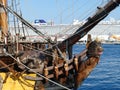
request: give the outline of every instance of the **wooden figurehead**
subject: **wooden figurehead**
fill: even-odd
[[[89,35],[88,36],[88,40],[90,39],[90,42],[88,41],[87,46],[86,45],[87,50],[86,55],[87,55],[87,59],[82,61],[79,61],[78,72],[77,72],[75,80],[76,80],[75,83],[75,88],[73,89],[77,90],[78,86],[79,88],[80,86],[84,80],[84,79],[88,78],[87,77],[90,73],[95,67],[98,63],[100,58],[101,53],[102,55],[103,49],[101,46],[101,43],[99,39],[97,39],[93,41],[91,39],[90,38],[92,37]]]

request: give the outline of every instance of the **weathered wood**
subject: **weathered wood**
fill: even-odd
[[[7,37],[8,31],[8,27],[7,20],[8,20],[7,16],[7,12],[6,12],[4,8],[3,10],[3,6],[2,8],[0,4],[0,27],[2,36],[2,39],[4,39],[4,37]],[[0,0],[0,3],[1,3],[6,6],[7,4],[7,0]]]
[[[3,68],[7,68],[8,70],[9,71],[14,73],[14,69],[17,72],[21,72],[25,70],[25,73],[32,73],[34,70],[34,73],[40,74],[46,77],[47,79],[37,76],[39,77],[22,76],[26,79],[38,81],[42,82],[40,84],[42,88],[43,89],[48,82],[48,79],[54,80],[56,80],[55,81],[67,86],[67,80],[70,80],[70,74],[72,77],[72,81],[73,79],[72,85],[74,82],[75,86],[75,89],[77,89],[81,84],[86,77],[87,79],[87,77],[93,69],[98,63],[100,55],[100,53],[98,53],[102,51],[102,48],[96,46],[99,46],[99,44],[94,44],[97,42],[89,43],[88,42],[87,48],[75,57],[76,58],[71,59],[72,57],[72,45],[74,44],[85,35],[98,23],[102,20],[114,9],[120,4],[120,0],[111,0],[107,5],[102,8],[98,7],[98,12],[97,10],[96,14],[91,17],[89,17],[87,22],[81,27],[71,36],[66,39],[62,42],[51,46],[52,48],[44,50],[44,52],[41,52],[42,48],[46,49],[45,48],[45,44],[49,44],[51,42],[45,43],[40,45],[39,43],[23,42],[19,42],[18,45],[18,51],[24,50],[22,51],[24,52],[22,56],[18,55],[13,51],[14,57],[17,58],[19,57],[20,62],[23,64],[24,64],[21,69],[19,66],[19,63],[11,66],[15,67],[14,68],[10,69],[7,65],[14,63],[15,60],[9,56],[5,55],[6,54],[2,51],[0,52],[1,62],[0,60],[1,65],[6,66]],[[2,30],[3,28],[3,34],[6,35],[7,35],[7,26],[6,21],[7,21],[6,13],[5,12],[0,14],[0,26]],[[3,2],[2,3],[3,0],[0,0],[0,8],[5,8],[9,11],[11,12],[19,18],[23,20],[21,17],[11,10],[10,11],[9,7],[4,6]],[[6,48],[6,50],[10,53],[12,53],[12,51],[8,45],[7,44],[7,48],[5,45],[6,43],[2,46],[2,44],[0,47],[4,48],[4,45]],[[66,57],[66,48],[68,52],[70,60],[68,61],[63,57]],[[35,30],[36,33],[41,34],[40,32],[36,32],[38,31],[33,27],[30,25],[27,26],[31,26],[31,28]],[[30,70],[26,70],[29,69],[23,66],[25,65],[30,68]],[[65,53],[62,58],[59,56],[63,54],[64,53]],[[56,47],[58,47],[57,51],[56,50],[55,51]],[[55,57],[54,58],[54,53],[57,56]],[[76,76],[75,81],[74,78],[75,74]],[[38,49],[39,49],[39,51],[35,51]],[[17,66],[17,70],[15,66],[15,65]],[[16,46],[16,42],[14,45],[15,46]],[[62,51],[58,51],[59,49]],[[16,50],[16,47],[15,48],[14,50]],[[91,45],[91,47],[88,46]],[[31,46],[30,47],[30,48],[27,47]],[[3,1],[5,1],[6,3],[6,0]],[[46,54],[47,51],[47,56]]]

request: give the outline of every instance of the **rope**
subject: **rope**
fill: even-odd
[[[73,27],[73,25],[69,26],[71,27],[67,27],[61,31],[54,35],[58,35],[56,34],[60,35],[58,34],[64,34],[68,32],[69,31],[73,31],[73,33],[76,29],[76,26]],[[68,18],[69,17],[73,15],[74,12],[75,15],[75,12],[84,7],[85,5],[84,4],[85,4],[87,3],[85,2],[84,1],[83,6],[82,4],[78,9],[73,12],[72,12],[72,14],[68,15],[70,16],[65,16],[67,17],[63,20],[67,20]],[[80,27],[82,25],[77,25]],[[86,12],[82,15],[85,16],[84,14],[86,13]],[[73,23],[72,21],[71,25]],[[65,10],[64,9],[64,11],[65,11]],[[87,12],[88,12],[88,11],[87,10]],[[88,13],[88,15],[89,15],[89,14]],[[78,29],[78,28],[77,27],[77,29]]]
[[[56,57],[53,53],[53,55],[49,53],[48,54],[46,50],[45,52],[40,50],[41,49],[36,49],[36,48],[32,46],[32,49],[31,46],[32,45],[23,45],[22,43],[23,47],[24,47],[28,49],[30,49],[37,51],[42,51],[40,52],[46,55],[51,56],[54,58]],[[10,64],[7,66],[1,67],[0,69],[6,68],[13,65],[17,63],[18,62],[13,62],[15,63]],[[57,56],[60,58],[61,58],[59,55]],[[57,48],[59,49],[58,46]],[[61,53],[61,55],[62,55],[62,54]],[[64,58],[65,60],[65,57]],[[22,61],[22,60],[21,59],[21,61]]]
[[[75,32],[74,34],[77,34],[90,26],[95,23],[104,18],[109,14],[107,12],[106,14],[99,18],[99,19],[92,23],[80,30]]]
[[[64,17],[64,19],[61,18],[62,20],[67,21],[67,19],[71,17],[71,15],[72,17],[74,12],[71,10],[73,7],[71,7],[73,4],[73,2],[70,6],[70,7],[68,7],[64,9],[63,7],[64,6],[60,7],[61,5],[58,4],[62,1],[58,2],[60,0],[56,0],[56,5],[57,7],[56,8],[58,12],[57,16],[53,17],[53,19],[55,19],[59,17],[61,17],[61,13],[62,15],[67,12],[69,11],[67,10],[72,11],[72,16],[71,14],[68,16]],[[75,6],[78,2],[79,1],[76,1],[74,2]],[[67,4],[66,6],[68,6]],[[63,10],[61,9],[63,8]],[[81,7],[82,7],[82,6],[81,5]],[[60,21],[60,23],[61,23],[61,22]]]
[[[55,36],[59,35],[58,36],[61,34],[64,34],[70,31],[75,32],[76,29],[78,29],[78,26],[80,27],[82,25],[75,25],[76,26],[70,25],[70,27],[67,27],[59,32],[55,34]]]
[[[41,32],[34,27],[24,19],[14,11],[9,7],[8,6],[4,6],[1,2],[0,4],[3,8],[3,9],[7,10],[19,19],[22,23],[30,28],[36,33],[39,35],[45,37],[43,39],[49,42],[50,42],[48,37],[47,37]]]
[[[81,32],[85,29],[97,22],[102,19],[108,15],[108,13],[106,13],[106,14],[94,22],[85,27],[80,30],[75,32],[74,34],[68,37],[69,40],[70,38],[70,37],[75,35]],[[48,48],[43,50],[44,51],[51,49],[52,47]],[[56,43],[58,44],[54,44],[53,47],[59,44],[61,43]],[[80,38],[81,39],[83,36]],[[85,34],[87,34],[86,32]],[[67,42],[67,39],[66,40]],[[59,47],[58,46],[58,48],[59,48]]]
[[[37,51],[39,51],[39,50],[46,55],[53,56],[52,54],[48,54],[47,52],[42,51],[39,49],[35,49],[35,47],[33,47],[31,48],[31,45],[22,45],[26,48],[31,49]]]
[[[78,16],[78,18],[80,21],[84,20],[90,16],[91,14],[92,16],[92,13],[96,11],[96,7],[95,6],[97,6],[101,4],[99,3],[100,1],[98,3],[98,1],[94,3],[89,6],[89,9],[83,10],[85,12],[80,13],[82,14]],[[88,2],[84,4],[86,7],[86,4],[89,4],[87,3],[91,1],[86,1]],[[93,7],[94,5],[94,8]],[[91,10],[91,8],[92,8],[92,9]],[[87,14],[86,15],[86,13],[87,13]],[[82,17],[82,18],[81,19],[81,17]]]
[[[64,59],[65,61],[65,58],[63,54],[60,49],[56,46],[56,48],[58,52],[60,55],[60,57]],[[58,57],[59,57],[59,56],[58,55]]]
[[[79,7],[74,9],[75,10],[72,10],[70,14],[63,18],[65,19],[62,20],[66,20],[73,16],[73,14],[77,16],[78,14],[77,15],[78,11],[82,12],[79,10],[82,10],[82,8],[87,8],[84,6],[88,6],[87,5],[89,1],[90,0],[85,0],[84,3],[81,3],[81,0],[80,2],[78,1],[76,2],[76,6],[80,6]],[[91,10],[92,9],[85,11],[83,9],[84,13],[85,14],[83,14],[79,17],[83,16],[81,17],[85,16],[86,12],[89,13],[87,12]],[[81,14],[80,12],[79,16]],[[73,19],[75,19],[74,17]],[[74,2],[74,4],[75,4],[75,3]],[[97,3],[96,2],[96,4],[97,4]],[[78,4],[80,5],[77,5]],[[94,6],[94,5],[93,4],[93,6]],[[89,15],[89,14],[88,13],[88,15]]]
[[[7,50],[4,50],[4,52],[7,56],[8,55],[16,61],[22,65],[26,68],[30,70],[34,73],[47,80],[63,88],[68,90],[72,90],[58,83],[53,81],[48,78],[47,78],[39,73],[36,72],[22,63],[20,62],[10,54],[5,51]]]
[[[15,62],[13,63],[8,65],[0,68],[1,69],[8,68],[8,67],[13,65],[17,63]]]
[[[101,32],[97,35],[100,35],[104,33],[105,33],[105,31],[112,27],[112,24],[110,25],[103,30],[103,32]],[[120,19],[119,17],[118,20]],[[108,31],[107,32],[108,34]],[[110,34],[110,31],[109,32]]]

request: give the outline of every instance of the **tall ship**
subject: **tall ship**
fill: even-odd
[[[103,49],[101,45],[101,40],[97,39],[93,41],[90,34],[89,33],[85,49],[79,53],[75,55],[73,55],[73,50],[72,52],[73,45],[77,42],[83,37],[94,27],[102,20],[113,10],[120,4],[120,0],[110,0],[105,6],[101,7],[97,7],[97,11],[94,15],[89,17],[87,21],[82,25],[77,27],[75,31],[62,41],[60,42],[57,41],[57,37],[54,38],[54,40],[51,40],[51,37],[48,36],[40,30],[39,29],[28,22],[22,17],[21,13],[17,13],[14,6],[16,6],[16,2],[10,4],[14,7],[9,6],[8,0],[0,0],[0,29],[1,33],[0,36],[1,36],[0,41],[0,90],[54,90],[68,90],[72,89],[77,90],[81,86],[83,82],[99,62]],[[38,35],[41,38],[37,40],[33,41],[28,39],[26,34],[25,32],[25,28],[28,28]],[[11,20],[11,15],[14,21],[12,24],[12,28],[10,22]],[[30,35],[28,30],[28,36]],[[17,23],[20,22],[21,24]],[[14,34],[13,32],[14,29]]]

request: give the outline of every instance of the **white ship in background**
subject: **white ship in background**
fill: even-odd
[[[68,37],[77,30],[77,27],[78,29],[80,25],[81,27],[86,21],[73,20],[73,23],[71,24],[55,24],[53,21],[49,22],[44,21],[46,20],[41,19],[36,19],[33,23],[32,22],[33,26],[39,30],[47,36],[49,36],[53,41],[56,37],[57,39],[57,41],[62,41],[66,38]],[[102,43],[107,42],[105,43],[110,42],[119,42],[120,40],[120,20],[116,20],[113,18],[108,19],[110,20],[102,21],[97,25],[86,35],[81,39],[80,38],[80,42],[85,42],[87,39],[87,35],[90,34],[92,35],[92,38],[93,40],[97,38],[101,39],[104,42]],[[28,40],[36,41],[37,40],[42,40],[40,39],[41,37],[37,35],[37,34],[32,31],[29,30],[29,28],[25,28],[25,31],[26,35],[28,30],[31,33],[27,36],[25,36],[29,39]],[[13,32],[14,34],[14,31]]]

